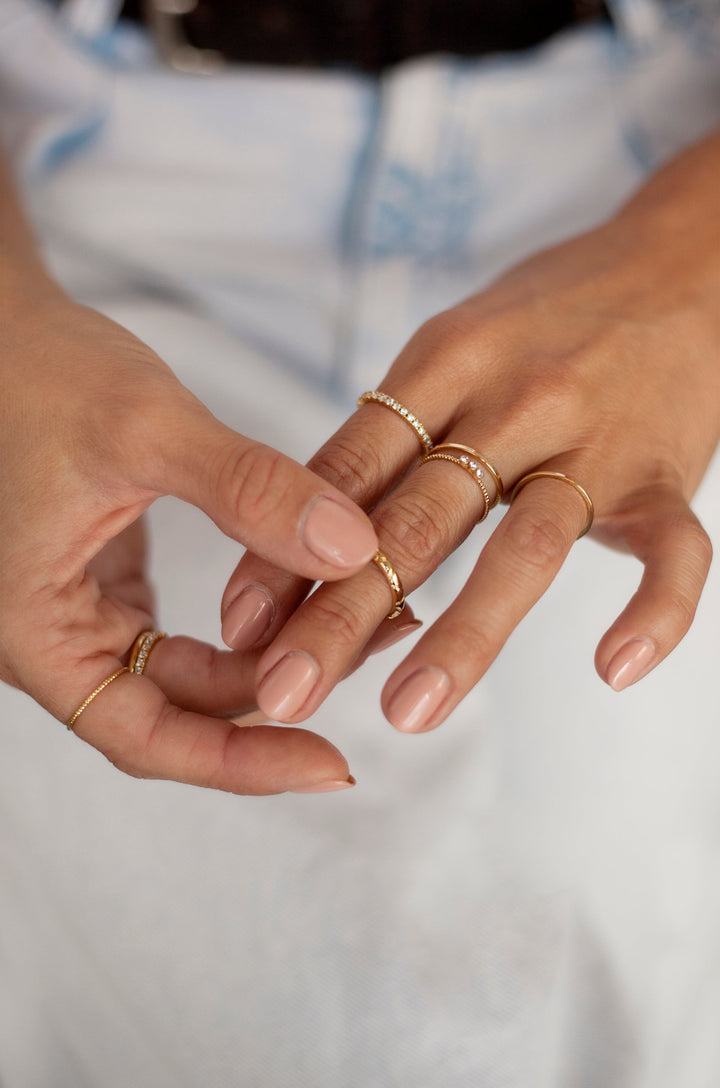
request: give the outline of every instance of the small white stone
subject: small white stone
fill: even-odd
[[[465,455],[462,455],[460,459],[461,463],[465,465],[469,463],[469,457]]]
[[[471,460],[469,463],[469,467],[474,470],[478,468],[477,462]]]

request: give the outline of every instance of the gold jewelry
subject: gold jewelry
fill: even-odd
[[[421,465],[431,460],[441,460],[457,465],[466,471],[472,478],[480,490],[484,501],[484,508],[478,523],[483,521],[487,516],[494,503],[491,504],[489,493],[483,480],[484,470],[475,458],[471,458],[469,454],[463,453],[462,455],[451,452],[445,452],[449,447],[445,444],[435,446],[432,452],[423,457],[420,462]]]
[[[358,399],[357,404],[359,408],[367,403],[374,402],[386,407],[396,413],[412,427],[419,439],[426,453],[433,449],[433,442],[426,429],[416,416],[395,399],[379,390],[366,391]]]
[[[432,454],[442,451],[459,451],[460,456],[456,459],[458,463],[470,472],[475,474],[477,481],[481,481],[486,471],[494,483],[496,494],[489,508],[493,509],[502,499],[504,494],[504,485],[500,475],[490,462],[486,458],[471,447],[457,443],[440,443],[433,448]],[[426,455],[425,460],[430,455]]]
[[[382,551],[378,550],[374,556],[372,561],[382,573],[387,581],[393,596],[393,603],[391,608],[385,619],[392,619],[400,615],[405,605],[405,596],[401,581],[396,571],[386,556]]]
[[[167,636],[164,632],[153,630],[147,630],[140,633],[133,644],[129,662],[129,670],[136,675],[142,675],[146,666],[149,656],[151,652],[159,641]]]
[[[84,701],[67,722],[67,728],[72,731],[75,724],[81,715],[98,695],[107,687],[122,675],[131,671],[128,667],[123,667],[115,672],[103,681]]]
[[[528,474],[520,479],[516,484],[511,495],[510,502],[512,503],[522,488],[532,480],[544,478],[560,480],[568,483],[577,491],[585,503],[587,511],[587,518],[585,526],[578,536],[578,540],[589,531],[592,525],[594,516],[594,505],[587,491],[573,478],[560,472],[552,471],[536,471]]]

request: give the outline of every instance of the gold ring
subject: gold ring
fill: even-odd
[[[386,556],[382,551],[378,550],[374,556],[372,561],[382,573],[387,581],[393,596],[393,603],[391,609],[387,614],[386,619],[392,619],[400,615],[405,605],[405,596],[401,581],[396,571]]]
[[[568,475],[554,471],[536,471],[523,476],[516,484],[511,495],[510,502],[512,503],[522,488],[532,480],[544,478],[560,480],[570,484],[582,498],[586,506],[587,514],[587,520],[583,530],[578,534],[577,540],[588,533],[592,525],[594,516],[594,506],[589,494],[578,482]]]
[[[484,503],[484,508],[482,514],[478,520],[478,524],[483,521],[497,501],[491,503],[490,496],[484,481],[485,471],[480,465],[478,455],[470,456],[470,453],[455,453],[452,448],[452,444],[442,444],[435,447],[432,452],[423,457],[419,463],[420,465],[433,460],[442,460],[459,466],[469,474],[481,492]]]
[[[75,724],[81,715],[99,694],[107,687],[125,673],[130,673],[129,667],[122,667],[104,680],[84,701],[67,722],[67,728],[72,731]]]
[[[149,656],[151,652],[159,641],[167,636],[164,632],[153,630],[147,630],[140,633],[133,644],[131,651],[129,663],[129,671],[137,675],[142,675],[146,666]]]
[[[392,397],[379,390],[366,391],[359,397],[357,403],[358,407],[371,402],[384,406],[396,413],[410,425],[418,437],[426,453],[433,449],[433,442],[426,429],[413,413]]]
[[[446,459],[454,461],[473,475],[478,483],[484,483],[483,478],[486,472],[492,480],[495,487],[495,497],[489,505],[489,509],[493,509],[502,499],[504,494],[504,486],[501,476],[489,461],[482,455],[472,448],[462,444],[449,442],[439,444],[433,447],[432,455],[442,451],[458,451],[458,456],[447,457]],[[424,457],[423,461],[429,459],[430,453]]]

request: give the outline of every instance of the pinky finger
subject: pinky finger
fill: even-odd
[[[646,567],[639,588],[622,613],[603,637],[596,652],[595,662],[598,673],[614,690],[621,691],[644,677],[676,647],[691,626],[712,559],[712,546],[709,538],[681,495],[673,493],[666,495],[663,501],[633,512],[629,521],[611,530],[615,539],[619,536]]]

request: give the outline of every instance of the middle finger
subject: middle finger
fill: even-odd
[[[393,600],[386,579],[373,563],[362,571],[338,584],[321,586],[289,619],[280,633],[259,661],[257,699],[262,711],[277,720],[290,722],[303,720],[314,711],[352,664],[360,650],[389,612]],[[418,587],[468,534],[488,505],[474,475],[459,465],[441,461],[427,461],[408,474],[388,498],[377,506],[372,516],[383,549],[408,593]],[[485,476],[490,503],[494,497],[494,484]]]

